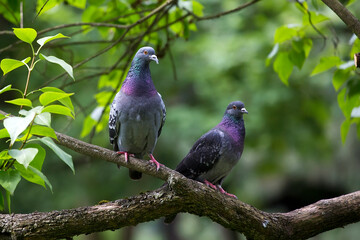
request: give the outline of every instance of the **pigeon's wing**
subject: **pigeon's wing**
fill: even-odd
[[[218,130],[214,129],[203,135],[200,139],[198,139],[187,155],[177,167],[176,170],[181,173],[188,178],[195,179],[204,173],[212,169],[219,159],[221,155],[222,151],[223,139],[223,133]]]
[[[160,97],[162,112],[162,118],[160,127],[158,133],[158,137],[160,136],[162,129],[163,126],[165,122],[166,118],[166,110],[165,105],[163,101],[160,93],[158,93],[159,99]]]
[[[116,99],[115,99],[111,106],[110,110],[109,121],[109,132],[110,142],[113,146],[115,151],[119,150],[118,149],[117,143],[117,139],[120,133],[120,126],[119,115],[119,111],[116,106]]]

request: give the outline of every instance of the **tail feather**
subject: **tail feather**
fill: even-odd
[[[142,173],[134,170],[129,169],[129,174],[130,178],[134,180],[138,180],[141,179],[142,175]]]

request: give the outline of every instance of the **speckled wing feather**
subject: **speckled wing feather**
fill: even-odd
[[[119,113],[118,109],[116,107],[116,95],[115,100],[112,104],[110,109],[109,122],[109,132],[110,142],[113,146],[114,151],[118,151],[119,150],[117,144],[117,137],[119,136],[120,132],[120,123],[118,115]]]
[[[185,176],[192,179],[196,179],[202,174],[212,169],[219,159],[222,152],[222,147],[223,143],[222,138],[222,132],[216,129],[212,129],[197,140],[187,155],[177,167],[176,170],[181,173]]]

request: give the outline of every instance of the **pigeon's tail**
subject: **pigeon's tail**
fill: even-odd
[[[134,170],[129,169],[129,174],[130,178],[134,180],[138,180],[141,179],[142,175],[142,173]]]
[[[129,169],[129,174],[130,178],[134,180],[138,180],[142,178],[142,173],[134,170]],[[143,155],[139,154],[134,154],[134,157],[139,159],[143,159]]]

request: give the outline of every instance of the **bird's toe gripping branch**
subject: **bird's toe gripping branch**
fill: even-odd
[[[214,188],[212,189],[217,190],[217,187],[213,184],[206,180],[204,180],[204,184],[208,186],[209,187]]]
[[[148,160],[156,165],[156,170],[158,171],[160,168],[160,166],[164,166],[164,165],[159,163],[154,157],[152,154],[149,154],[150,158],[150,160]]]
[[[124,154],[125,160],[125,162],[128,162],[128,158],[129,156],[134,157],[134,154],[129,154],[128,152],[124,151],[118,151],[117,154]]]
[[[232,197],[236,199],[238,199],[236,195],[226,192],[220,185],[217,185],[218,188],[220,192],[228,196]]]

